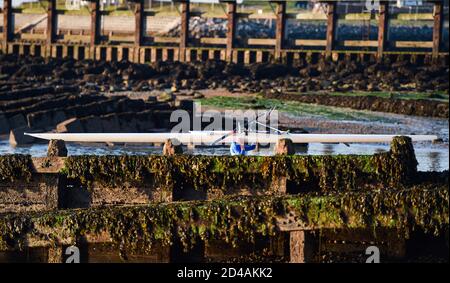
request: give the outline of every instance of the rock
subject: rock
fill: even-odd
[[[27,127],[20,127],[22,128],[11,129],[9,137],[9,141],[10,145],[14,147],[24,145],[30,144],[34,142],[34,138],[29,136],[24,135],[24,133],[29,131],[30,129]]]
[[[60,123],[66,120],[67,119],[66,115],[64,111],[56,111],[53,116],[53,120],[52,123],[53,125],[56,124]]]
[[[27,123],[23,115],[21,114],[17,114],[7,120],[9,120],[9,125],[11,129],[13,129],[27,126]]]
[[[56,128],[56,131],[59,133],[82,133],[84,132],[83,127],[79,119],[75,118],[72,118],[58,124]]]
[[[118,118],[116,114],[114,113],[113,113],[101,117],[102,127],[103,128],[105,132],[120,132],[120,123]]]
[[[170,93],[165,92],[161,94],[157,97],[157,101],[160,102],[167,102],[174,101],[175,97],[174,95]]]
[[[288,139],[279,139],[276,144],[275,146],[274,153],[276,155],[291,155],[295,154],[295,149],[292,140]]]
[[[47,157],[66,157],[68,153],[65,143],[63,140],[50,140],[48,147],[47,153]]]
[[[194,108],[194,104],[193,100],[189,99],[184,99],[180,100],[176,100],[175,103],[175,107],[189,111],[192,111]]]
[[[90,116],[79,120],[82,123],[83,127],[87,133],[99,133],[103,132],[102,122],[99,117],[95,116]]]
[[[250,71],[253,78],[254,79],[258,80],[263,79],[273,79],[284,76],[288,73],[288,69],[286,65],[278,64],[257,63],[250,66]]]
[[[0,114],[0,134],[3,134],[8,133],[10,129],[8,120],[7,119],[4,115]]]
[[[194,95],[194,99],[199,99],[204,98],[204,95],[198,92],[195,92]]]
[[[151,103],[157,102],[157,97],[155,96],[149,96],[148,95],[147,100],[146,102]]]
[[[178,140],[169,139],[164,143],[163,150],[163,155],[169,156],[177,154],[182,154],[183,152],[181,145]]]

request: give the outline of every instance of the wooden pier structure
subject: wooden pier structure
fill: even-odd
[[[220,0],[225,12],[221,18],[227,20],[226,38],[215,37],[211,38],[206,37],[195,40],[190,37],[189,20],[195,13],[191,11],[189,0],[172,0],[178,5],[181,22],[179,37],[150,36],[145,33],[146,22],[155,12],[144,10],[144,0],[128,0],[132,4],[135,19],[134,34],[124,34],[112,32],[106,35],[101,33],[102,18],[109,13],[101,10],[99,0],[89,0],[90,29],[77,32],[59,29],[57,20],[59,13],[56,7],[56,0],[47,0],[47,24],[44,33],[25,32],[15,33],[12,0],[4,0],[2,40],[0,44],[1,50],[6,53],[52,57],[71,57],[76,59],[117,60],[125,59],[137,63],[144,63],[160,61],[177,61],[186,62],[200,60],[216,59],[245,64],[274,61],[289,63],[304,57],[324,56],[334,60],[339,60],[347,56],[361,58],[376,58],[380,60],[385,56],[404,54],[408,56],[421,56],[435,60],[442,58],[448,59],[448,50],[443,50],[444,4],[443,0],[427,0],[434,6],[433,13],[420,14],[420,18],[433,23],[432,41],[393,41],[388,38],[389,20],[394,19],[404,19],[404,14],[390,14],[390,6],[395,2],[388,0],[381,0],[378,11],[355,14],[338,13],[338,0],[323,0],[323,5],[326,9],[325,13],[316,15],[326,21],[326,39],[296,39],[288,45],[286,20],[291,19],[301,21],[304,14],[288,13],[286,0],[269,0],[274,12],[268,16],[238,12],[236,0]],[[376,40],[364,38],[360,40],[340,40],[336,37],[340,19],[349,20],[354,18],[378,21],[378,34]],[[239,18],[259,19],[263,16],[275,22],[275,38],[246,38],[244,46],[238,46],[236,38]]]

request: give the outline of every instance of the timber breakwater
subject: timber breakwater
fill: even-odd
[[[80,248],[82,261],[93,262],[115,261],[146,262],[204,261],[221,262],[307,262],[366,261],[365,249],[370,245],[380,248],[382,261],[448,261],[448,231],[449,223],[448,172],[417,172],[417,164],[410,138],[398,137],[392,141],[390,152],[366,156],[347,155],[325,156],[278,155],[269,157],[192,156],[180,154],[168,156],[80,156],[37,158],[19,155],[0,156],[0,261],[64,262],[64,249],[72,244]]]

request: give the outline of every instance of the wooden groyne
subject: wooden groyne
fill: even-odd
[[[183,261],[270,261],[295,262],[324,261],[324,257],[334,259],[333,254],[352,253],[363,254],[368,245],[378,245],[385,260],[402,260],[414,250],[414,233],[425,233],[431,240],[420,244],[440,243],[448,231],[448,173],[417,173],[417,164],[410,140],[401,137],[394,140],[390,152],[366,156],[295,156],[283,155],[268,157],[190,156],[178,154],[170,156],[73,156],[65,158],[32,158],[28,156],[0,156],[0,163],[0,251],[0,261],[64,261],[64,249],[72,244],[84,251],[84,261],[150,261],[154,262]]]
[[[287,19],[301,19],[301,14],[287,13],[286,1],[275,0],[270,1],[275,13],[269,18],[276,23],[275,38],[248,38],[244,47],[237,44],[236,33],[240,19],[253,17],[250,15],[237,12],[237,3],[232,0],[221,0],[222,5],[226,5],[226,12],[223,18],[227,20],[227,30],[225,38],[202,37],[199,47],[189,35],[189,20],[192,15],[189,0],[174,0],[180,7],[180,32],[178,37],[149,36],[144,32],[145,22],[152,12],[144,10],[144,0],[131,0],[134,6],[135,24],[133,34],[101,35],[101,18],[107,16],[107,12],[101,10],[99,0],[90,0],[90,30],[76,34],[58,29],[57,23],[58,11],[56,7],[56,0],[48,0],[47,11],[47,27],[43,34],[16,33],[12,18],[13,11],[10,0],[5,0],[3,9],[4,21],[1,48],[4,53],[10,53],[51,57],[71,57],[76,59],[119,60],[126,59],[136,63],[143,63],[161,61],[177,61],[186,62],[200,60],[217,59],[246,64],[260,62],[278,61],[291,63],[302,58],[311,58],[322,56],[336,60],[346,57],[376,58],[380,60],[385,57],[407,54],[428,61],[441,59],[448,60],[448,51],[442,50],[444,13],[443,0],[428,0],[433,6],[433,13],[421,15],[422,18],[433,21],[432,41],[390,41],[387,35],[391,19],[405,19],[401,14],[390,14],[389,8],[393,1],[380,1],[380,8],[376,13],[356,14],[337,14],[337,1],[323,0],[327,8],[324,16],[327,24],[325,39],[296,39],[293,45],[286,40],[287,28]],[[338,18],[351,19],[356,17],[365,20],[375,18],[377,22],[377,40],[339,40],[336,36],[339,25]]]

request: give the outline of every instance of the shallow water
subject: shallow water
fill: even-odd
[[[80,144],[68,143],[67,147],[70,155],[81,155],[85,154],[96,155],[120,155],[124,154],[135,155],[161,154],[162,150],[161,147],[148,146],[144,145],[121,145],[109,146],[98,144]],[[441,171],[449,169],[449,151],[448,144],[415,143],[414,146],[418,163],[418,169],[421,171]],[[348,147],[342,144],[310,144],[307,151],[296,153],[299,154],[322,155],[333,154],[372,154],[379,152],[384,152],[389,150],[389,144],[352,144]],[[0,140],[0,155],[9,154],[29,154],[36,157],[41,157],[46,155],[47,149],[47,144],[36,144],[31,146],[14,148],[10,146],[6,140]],[[229,155],[229,149],[225,147],[216,148],[206,147],[198,147],[192,150],[185,149],[186,154],[203,155]],[[273,150],[270,148],[261,148],[258,152],[254,152],[255,155],[272,155]]]

